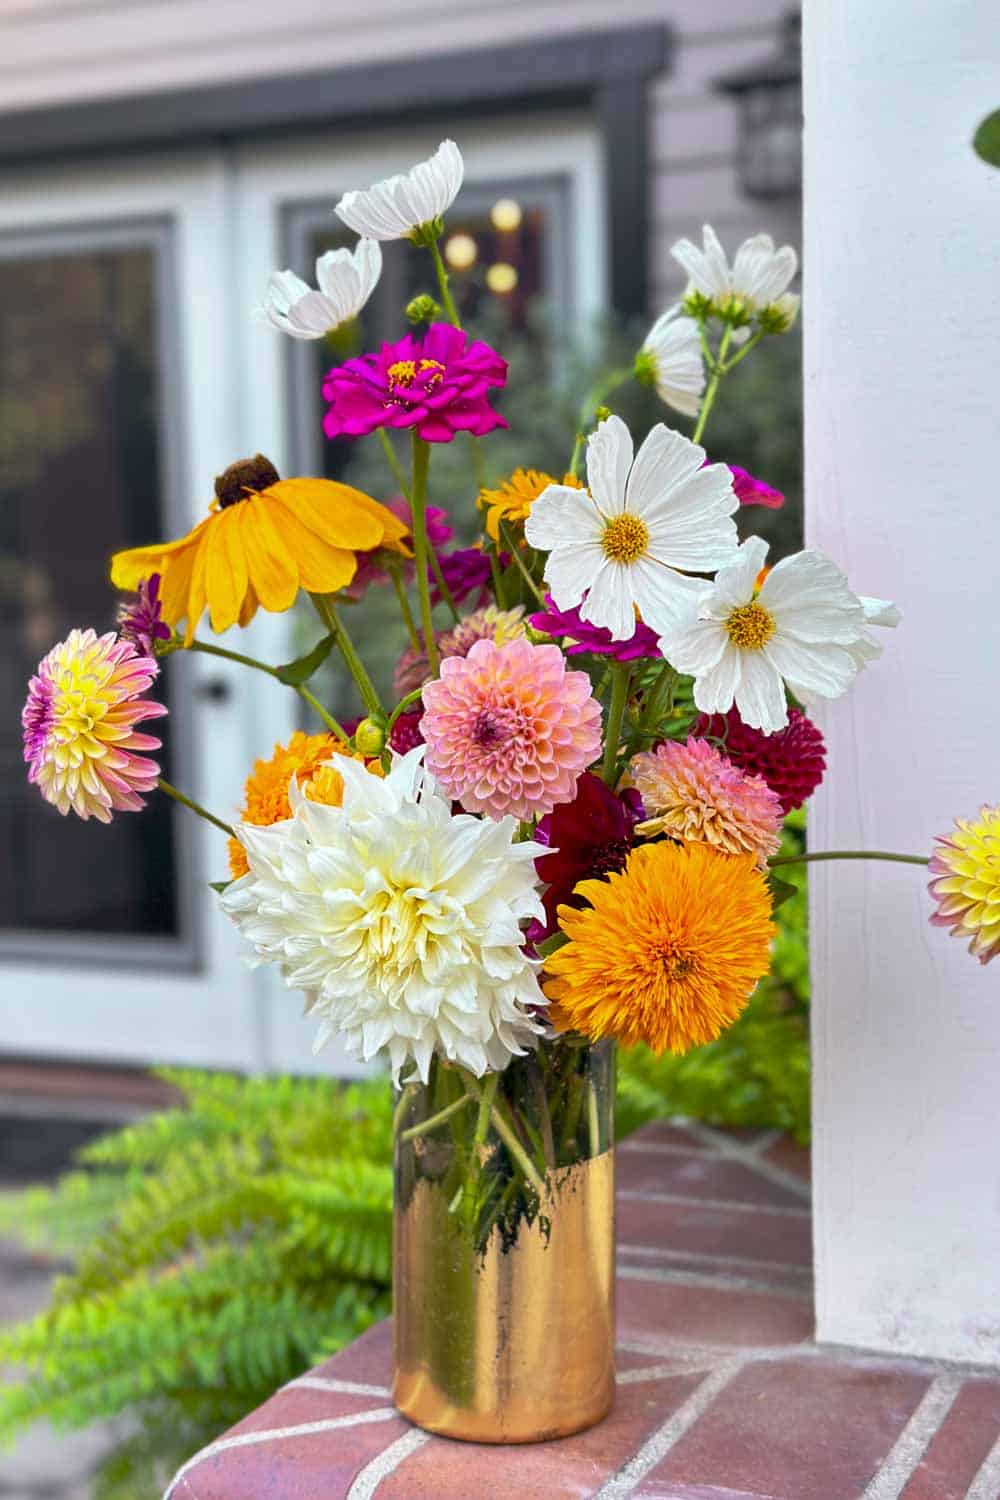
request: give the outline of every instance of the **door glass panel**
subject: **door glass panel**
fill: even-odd
[[[27,682],[41,656],[74,626],[108,630],[114,626],[115,599],[106,578],[109,552],[164,534],[158,280],[162,241],[133,242],[74,249],[63,242],[0,245],[0,756],[0,918],[0,928],[25,931],[172,936],[179,930],[171,804],[155,796],[142,814],[118,813],[109,826],[58,814],[25,779],[19,717]],[[169,778],[169,739],[159,760]]]

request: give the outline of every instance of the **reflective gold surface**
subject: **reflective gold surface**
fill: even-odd
[[[433,1181],[418,1180],[407,1202],[396,1206],[394,1242],[394,1401],[403,1414],[423,1428],[455,1438],[490,1443],[531,1442],[568,1435],[596,1423],[611,1409],[614,1397],[614,1151],[550,1173],[542,1213],[531,1226],[521,1222],[515,1244],[505,1250],[495,1229],[482,1255],[448,1209],[447,1195]]]

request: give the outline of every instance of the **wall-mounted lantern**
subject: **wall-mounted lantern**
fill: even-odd
[[[741,191],[750,198],[769,199],[797,196],[801,191],[802,174],[801,155],[802,115],[801,71],[801,18],[799,12],[790,12],[781,21],[779,45],[772,56],[740,72],[717,79],[713,87],[733,98],[739,108],[739,128],[736,164]]]

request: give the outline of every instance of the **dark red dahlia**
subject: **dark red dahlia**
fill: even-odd
[[[698,737],[714,737],[724,742],[725,755],[745,772],[761,776],[780,799],[784,814],[800,807],[822,782],[826,766],[825,744],[821,733],[808,717],[796,709],[789,709],[786,728],[770,736],[744,724],[734,707],[725,715],[700,715],[692,731]]]
[[[424,711],[422,704],[417,706],[400,714],[393,725],[389,738],[390,747],[399,754],[404,754],[425,741],[419,727]]]
[[[558,905],[583,906],[584,899],[573,895],[574,888],[581,880],[600,877],[623,869],[632,845],[634,827],[644,816],[641,798],[633,788],[616,795],[594,774],[585,771],[579,778],[574,801],[558,806],[538,823],[535,840],[552,847],[554,852],[536,857],[535,866],[540,879],[549,883],[542,897],[546,913],[546,924],[532,923],[527,935],[530,941],[538,943],[556,930]]]

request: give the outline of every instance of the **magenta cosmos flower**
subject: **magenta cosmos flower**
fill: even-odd
[[[329,405],[323,424],[327,437],[367,435],[378,428],[412,428],[427,442],[450,442],[460,430],[480,437],[497,427],[510,425],[489,405],[488,390],[505,385],[508,364],[483,341],[469,342],[464,332],[446,323],[431,324],[422,338],[409,334],[394,344],[384,343],[379,352],[351,359],[327,373],[322,392]]]
[[[657,634],[641,621],[637,621],[634,634],[626,640],[614,640],[609,629],[581,620],[579,607],[562,610],[557,608],[551,596],[546,595],[546,609],[531,616],[529,621],[535,630],[554,637],[569,638],[573,643],[562,647],[567,655],[589,653],[611,656],[620,661],[629,661],[641,658],[660,658]]]
[[[487,640],[478,641],[465,657],[450,656],[442,661],[440,678],[423,688],[424,715],[420,726],[428,747],[425,765],[439,785],[468,811],[499,819],[509,814],[523,820],[550,812],[557,805],[573,798],[580,773],[599,755],[601,741],[601,710],[585,673],[567,671],[561,650],[553,645],[535,646],[521,638],[499,645]]]
[[[32,678],[22,716],[25,760],[29,767],[28,778],[63,815],[73,811],[84,820],[92,816],[109,823],[114,811],[141,811],[143,796],[154,790],[160,773],[157,763],[140,752],[159,749],[161,740],[137,730],[138,723],[167,714],[166,706],[142,697],[159,673],[155,660],[111,633],[98,637],[93,630],[74,630],[48,653]]]
[[[536,943],[555,932],[558,925],[558,907],[563,904],[582,908],[586,899],[574,895],[575,886],[584,879],[599,878],[624,869],[633,841],[633,829],[643,816],[643,805],[636,789],[628,789],[619,794],[612,792],[597,775],[585,771],[578,780],[574,801],[561,805],[541,820],[535,834],[536,842],[550,846],[552,851],[535,858],[535,867],[540,879],[548,883],[543,895],[546,918],[545,925],[535,922],[528,929],[528,940]]]

